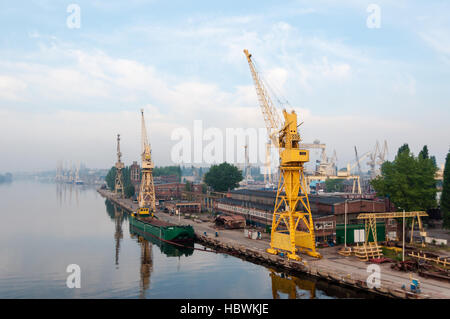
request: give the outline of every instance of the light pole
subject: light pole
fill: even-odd
[[[405,211],[403,208],[403,242],[402,247],[403,245],[402,254],[402,260],[404,263],[405,257]]]
[[[347,248],[346,244],[347,240],[347,203],[348,199],[346,199],[345,202],[345,216],[344,220],[345,218],[344,225],[344,245],[345,249]]]

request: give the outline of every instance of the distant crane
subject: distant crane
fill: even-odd
[[[248,145],[247,143],[244,147],[245,149],[245,183],[248,184],[254,182],[254,180],[251,174],[251,166],[249,162]]]
[[[377,175],[381,174],[381,165],[386,161],[388,154],[388,150],[387,141],[385,140],[382,149],[381,146],[377,157],[378,158],[376,164],[378,165],[378,169],[376,172]]]
[[[70,163],[70,171],[68,179],[68,183],[72,184],[74,182],[73,171],[73,164],[71,160]]]
[[[371,180],[380,174],[380,168],[381,166],[385,161],[387,157],[388,153],[387,141],[385,139],[383,146],[383,148],[381,148],[380,144],[377,140],[374,150],[370,153],[369,157],[369,161],[367,163],[369,167],[369,173]]]
[[[76,173],[75,184],[80,185],[84,184],[83,180],[80,177],[81,164],[79,161],[76,168]]]
[[[356,146],[354,146],[355,154],[355,161],[357,164],[357,165],[358,170],[357,173],[360,177],[362,174],[360,162],[360,159],[358,158],[358,154]]]
[[[122,174],[122,170],[124,167],[124,163],[121,162],[121,158],[122,154],[120,150],[120,134],[118,134],[117,137],[117,161],[115,165],[116,170],[115,185],[115,190],[114,188],[115,193],[122,197],[124,196],[124,190]]]
[[[142,162],[142,166],[141,170],[142,174],[139,196],[139,200],[138,200],[140,208],[146,208],[147,210],[140,209],[139,213],[143,214],[145,211],[147,215],[150,208],[154,213],[156,211],[156,207],[155,192],[152,172],[154,167],[151,155],[151,148],[148,140],[147,135],[144,117],[144,111],[142,108],[141,113],[141,133],[142,151],[141,158]]]
[[[266,144],[266,155],[264,173],[264,183],[266,188],[273,188],[274,186],[272,175],[271,162],[271,146],[270,139]]]
[[[55,181],[59,183],[61,183],[63,180],[63,164],[61,160],[59,160],[57,165]]]
[[[320,258],[321,256],[316,250],[315,242],[314,225],[311,213],[304,173],[304,163],[309,162],[309,151],[300,148],[301,137],[298,131],[297,114],[293,111],[289,113],[283,109],[284,122],[283,124],[263,84],[251,58],[251,54],[245,48],[244,53],[247,59],[255,86],[259,102],[264,118],[270,141],[278,148],[280,159],[280,170],[277,193],[273,215],[270,247],[267,251],[272,254],[277,254],[281,251],[287,251],[288,259],[301,260],[297,253],[302,252],[314,257]]]
[[[355,145],[355,157],[356,155],[355,163],[352,164],[354,165],[347,164],[347,168],[344,170],[338,172],[337,174],[338,178],[343,178],[343,177],[348,180],[353,180],[353,182],[352,193],[356,193],[356,189],[358,194],[362,194],[361,185],[361,168],[360,164],[363,159],[370,155],[370,152],[365,153],[365,154],[358,158],[357,150]],[[352,174],[352,170],[353,171],[355,167],[358,167],[358,172],[356,175]]]

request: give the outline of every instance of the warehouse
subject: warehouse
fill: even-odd
[[[349,199],[342,196],[310,195],[309,200],[314,223],[316,239],[319,242],[330,242],[343,243],[344,239],[345,219],[347,219],[347,243],[351,243],[360,242],[364,235],[364,224],[357,217],[360,213],[385,212],[388,207],[385,201],[381,200],[361,198],[355,198]],[[239,214],[245,217],[247,224],[268,229],[270,229],[272,222],[273,209],[275,204],[276,192],[272,191],[240,189],[228,192],[227,198],[219,199],[215,201],[215,211],[222,212],[228,214]],[[383,239],[387,236],[392,236],[396,234],[397,225],[395,220],[389,220],[377,224],[377,228],[378,238]]]

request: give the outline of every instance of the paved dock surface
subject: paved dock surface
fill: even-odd
[[[365,285],[365,284],[370,273],[366,270],[370,263],[361,261],[354,256],[346,257],[338,254],[339,247],[329,247],[318,250],[323,257],[322,259],[318,259],[305,255],[300,255],[303,259],[301,263],[304,271],[312,275],[337,281],[346,284],[355,284],[355,281]],[[270,238],[270,234],[262,233],[262,239],[258,240],[254,240],[244,237],[243,229],[237,230],[216,229],[212,221],[201,221],[201,215],[194,220],[176,216],[172,216],[166,213],[161,212],[157,214],[158,218],[175,224],[189,225],[193,226],[197,236],[204,237],[206,231],[206,237],[214,239],[222,244],[229,245],[235,247],[244,247],[250,250],[257,251],[262,255],[267,255],[266,250],[269,246]],[[412,275],[420,280],[422,293],[415,295],[407,293],[403,293],[401,289],[402,285],[408,286],[410,273],[397,271],[390,268],[391,263],[379,264],[381,270],[380,275],[381,287],[376,292],[392,296],[392,291],[398,292],[399,297],[414,298],[439,298],[450,299],[450,283],[433,279],[420,277],[416,274]],[[123,199],[118,199],[113,193],[103,190],[98,190],[102,195],[111,199],[125,209],[132,211],[136,211],[138,207],[137,203],[133,203],[131,200]],[[298,263],[294,261],[287,262],[280,257],[276,256],[282,267],[290,263],[293,264]],[[358,284],[358,288],[369,289]],[[220,236],[215,237],[216,230]]]

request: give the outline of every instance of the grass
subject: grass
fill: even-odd
[[[382,247],[382,252],[384,256],[384,257],[389,258],[396,261],[401,261],[402,259],[402,253],[400,252],[396,252],[395,250],[389,249],[385,247]],[[405,260],[409,259],[409,257],[405,256]]]

